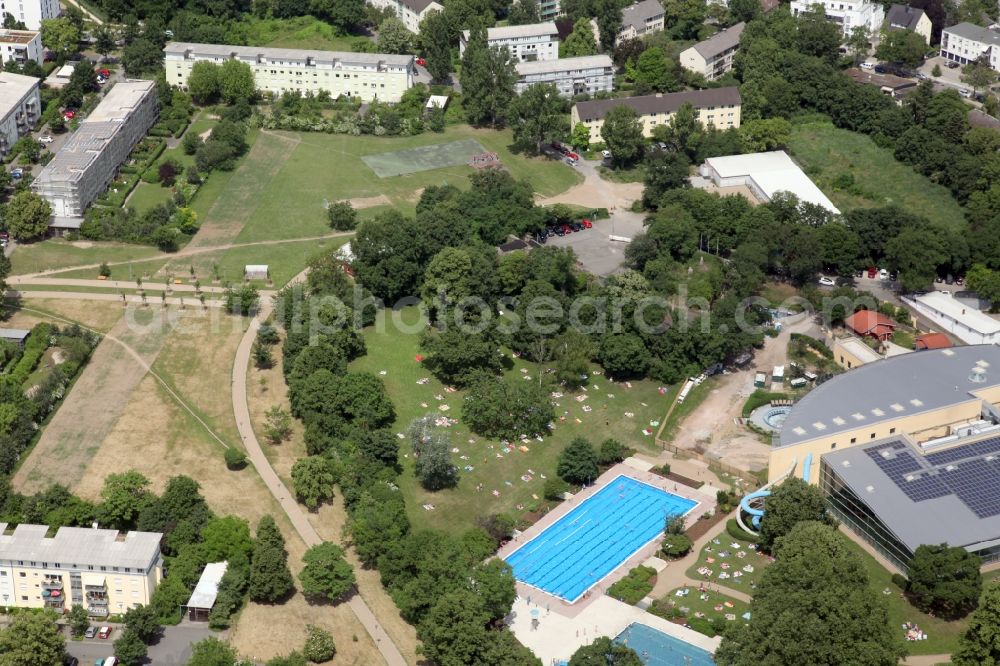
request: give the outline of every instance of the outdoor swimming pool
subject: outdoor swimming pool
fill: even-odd
[[[645,666],[714,666],[715,662],[709,652],[679,639],[642,624],[633,623],[614,639],[615,641],[631,648],[638,653]]]
[[[696,506],[697,502],[673,494],[624,475],[617,477],[507,557],[517,580],[573,603],[590,588],[618,567],[643,546],[662,534],[666,516],[685,515]]]

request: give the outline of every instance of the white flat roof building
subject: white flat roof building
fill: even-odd
[[[23,66],[29,60],[41,65],[44,58],[44,52],[41,40],[41,33],[37,31],[27,31],[0,29],[0,65],[11,60]]]
[[[249,65],[254,74],[258,90],[280,95],[286,92],[314,93],[325,90],[334,98],[342,96],[355,97],[368,101],[398,102],[403,94],[413,85],[414,59],[412,55],[381,54],[244,46],[170,42],[164,47],[166,76],[171,85],[185,87],[194,62],[205,61],[220,65],[229,60],[238,60]]]
[[[933,291],[905,300],[919,312],[933,321],[946,331],[970,345],[1000,343],[1000,321],[956,299],[948,293],[939,291]]]
[[[17,3],[11,0],[0,3],[0,13],[11,13],[16,20],[24,23],[28,30],[39,30],[41,26],[41,21],[58,17],[60,13],[59,0],[18,0]]]
[[[519,94],[532,85],[539,83],[548,83],[556,86],[562,96],[567,97],[583,94],[595,95],[601,92],[609,93],[613,90],[614,76],[614,69],[611,57],[607,55],[593,55],[551,60],[544,60],[516,63],[515,68],[519,78],[514,87]]]
[[[547,60],[555,60],[559,58],[559,38],[558,29],[553,21],[535,24],[489,28],[487,32],[487,42],[489,47],[507,47],[515,62],[525,62]],[[460,37],[460,55],[463,55],[471,34],[469,30],[464,30]]]
[[[191,621],[207,621],[210,612],[214,606],[217,598],[219,585],[228,567],[227,561],[207,563],[186,605],[188,616]]]
[[[40,80],[32,77],[0,71],[0,156],[8,153],[20,137],[28,134],[39,118],[41,108],[39,89]]]
[[[775,193],[783,191],[796,195],[800,201],[818,205],[835,214],[841,213],[833,204],[783,150],[767,152],[708,158],[700,168],[701,175],[712,180],[718,187],[746,186],[762,201],[770,201]]]
[[[881,29],[885,16],[885,11],[881,4],[864,0],[792,0],[790,7],[793,16],[797,16],[801,13],[810,11],[817,5],[824,11],[826,20],[841,26],[843,38],[848,38],[855,27],[866,26],[872,35],[877,35]]]
[[[943,29],[940,44],[940,55],[948,60],[962,64],[972,63],[982,58],[986,59],[992,69],[1000,71],[1000,31],[965,22]]]

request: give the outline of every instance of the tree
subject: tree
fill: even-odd
[[[605,114],[604,121],[601,131],[601,136],[607,148],[612,154],[612,159],[617,166],[626,166],[637,160],[641,155],[645,141],[642,126],[637,113],[629,107],[622,105],[616,105]]]
[[[327,209],[327,215],[332,229],[339,231],[349,231],[354,230],[357,220],[357,213],[349,201],[339,201],[331,203]]]
[[[103,24],[98,26],[94,29],[92,34],[95,40],[94,50],[105,58],[116,48],[115,37],[110,28]]]
[[[485,656],[490,640],[490,634],[486,627],[488,615],[481,600],[469,590],[459,589],[441,595],[418,626],[418,636],[423,643],[422,652],[424,657],[441,666],[487,665],[495,662],[486,661]]]
[[[243,469],[247,463],[247,457],[245,453],[235,448],[227,448],[224,453],[224,459],[228,470],[234,470],[232,471]]]
[[[152,72],[162,67],[163,57],[162,46],[152,40],[142,37],[127,43],[123,50],[121,59],[126,73],[131,76],[137,76],[147,72]]]
[[[738,22],[749,22],[759,16],[762,12],[760,0],[731,0],[728,5],[729,10],[733,17]]]
[[[918,546],[909,564],[908,574],[909,584],[907,588],[908,595],[919,609],[950,619],[961,617],[972,611],[976,606],[982,591],[981,560],[978,556],[960,547],[950,547],[946,544]]]
[[[622,4],[617,0],[593,0],[592,7],[599,33],[600,45],[604,52],[609,53],[613,50],[615,42],[622,27]]]
[[[236,654],[232,647],[212,636],[195,643],[192,647],[192,654],[186,666],[234,666],[236,662]]]
[[[971,616],[967,630],[960,641],[958,649],[951,657],[951,661],[954,666],[995,666],[1000,663],[1000,585],[994,584],[987,588],[979,606]]]
[[[885,246],[885,255],[886,263],[899,274],[899,282],[905,291],[910,292],[928,288],[932,285],[938,269],[948,260],[949,255],[943,234],[937,229],[928,225],[923,227],[909,227],[902,230],[898,235],[887,242]]]
[[[337,479],[333,466],[329,459],[321,456],[308,456],[299,460],[293,465],[291,473],[293,484],[297,499],[311,509],[316,509],[320,503],[332,499],[334,495],[333,487]]]
[[[876,57],[882,60],[900,63],[909,67],[916,67],[923,63],[927,50],[927,44],[922,36],[910,30],[897,30],[885,32],[876,50]],[[940,68],[935,76],[940,76]]]
[[[827,513],[825,499],[817,486],[811,485],[796,477],[791,477],[773,489],[765,504],[765,511],[761,524],[759,542],[764,551],[771,552],[779,538],[789,533],[797,523],[807,521],[818,521],[830,524],[832,520]]]
[[[332,660],[336,653],[336,648],[332,635],[324,629],[310,624],[307,627],[307,635],[303,650],[303,654],[310,662],[317,663],[322,663]]]
[[[939,64],[935,64],[933,68],[931,73],[932,77],[937,78],[941,76],[942,75],[942,71]]]
[[[580,18],[575,23],[571,34],[559,45],[559,57],[564,58],[584,56],[597,54],[597,46],[591,25],[588,19],[584,18]]]
[[[836,59],[842,39],[841,26],[827,20],[822,7],[815,6],[807,11],[800,12],[797,19],[797,27],[796,42],[797,50],[804,54],[826,59],[831,62]]]
[[[251,352],[255,367],[259,369],[267,369],[273,367],[273,355],[269,346],[261,344],[259,340],[255,340],[252,347]]]
[[[312,0],[309,4],[310,12],[318,18],[326,21],[342,32],[349,32],[364,22],[366,14],[363,0]]]
[[[132,629],[126,628],[114,643],[114,655],[126,666],[141,666],[145,661],[147,654],[147,646]]]
[[[230,287],[226,289],[224,297],[225,306],[227,311],[235,315],[251,315],[256,311],[259,300],[259,294],[257,288],[249,283],[245,283],[237,288]]]
[[[343,557],[343,550],[338,546],[328,541],[310,548],[303,556],[304,566],[299,576],[304,596],[313,603],[323,601],[335,602],[342,598],[355,584],[355,577],[350,565]]]
[[[218,75],[219,89],[222,99],[228,104],[234,104],[240,101],[252,102],[256,95],[256,86],[253,71],[248,64],[238,60],[227,60],[220,66]]]
[[[762,664],[853,664],[857,666],[894,666],[905,653],[898,626],[890,626],[886,602],[872,586],[863,561],[845,537],[830,526],[814,522],[800,522],[774,546],[775,562],[766,569],[754,595],[749,623],[729,627],[714,657],[718,666],[758,666]]]
[[[46,19],[41,21],[42,43],[51,50],[61,59],[76,52],[80,41],[80,31],[68,17]]]
[[[133,469],[126,472],[109,474],[105,479],[101,494],[103,501],[99,508],[104,522],[119,529],[134,527],[136,519],[141,511],[151,500],[149,492],[149,479]]]
[[[669,92],[677,89],[677,81],[671,68],[671,64],[667,57],[666,51],[661,47],[649,47],[639,57],[634,68],[630,72],[636,84],[637,94],[647,94],[651,92]]]
[[[605,337],[599,349],[598,360],[606,371],[613,377],[621,379],[643,377],[651,365],[652,359],[644,343],[637,335],[630,333],[619,333]]]
[[[253,601],[265,603],[275,603],[288,597],[294,590],[294,582],[288,566],[284,539],[273,518],[269,515],[264,515],[258,524],[251,561],[251,569],[248,587],[250,597]]]
[[[685,534],[668,534],[661,543],[661,552],[669,558],[677,558],[682,557],[688,553],[693,548],[693,541]]]
[[[517,76],[508,47],[495,48],[487,44],[485,27],[479,26],[472,30],[463,56],[460,77],[463,97],[462,101],[468,121],[474,125],[488,124],[494,128],[506,121],[510,101],[514,98],[514,86]]]
[[[846,41],[847,46],[851,52],[854,60],[855,65],[866,57],[870,44],[870,31],[867,25],[859,25],[853,27]]]
[[[565,140],[569,130],[569,122],[565,110],[566,104],[554,84],[533,84],[511,102],[510,113],[510,122],[515,141],[519,144],[526,147],[530,146],[535,152],[540,152],[543,144],[558,140]]]
[[[219,96],[221,87],[219,66],[209,61],[198,61],[193,64],[187,80],[188,90],[193,100],[199,104],[209,104]],[[189,132],[185,138],[185,153],[194,154],[194,149],[189,152],[187,136],[198,136],[193,132]]]
[[[16,666],[50,666],[63,663],[65,652],[65,640],[62,630],[56,623],[56,615],[52,612],[47,610],[38,614],[16,614],[6,628],[0,631],[0,663]]]
[[[557,474],[567,482],[580,485],[585,485],[591,483],[597,478],[599,471],[596,452],[590,442],[581,437],[575,437],[559,455],[557,467]]]
[[[90,625],[89,616],[86,609],[81,604],[73,604],[68,616],[68,620],[73,636],[78,637],[82,637]]]
[[[427,70],[435,82],[445,82],[448,78],[452,67],[450,46],[451,36],[451,31],[448,18],[443,11],[432,11],[420,24],[419,38],[424,50]]]
[[[462,407],[462,419],[475,432],[486,437],[514,439],[522,433],[532,435],[548,432],[548,424],[553,420],[553,412],[547,391],[533,382],[514,381],[482,376],[470,385]]]
[[[742,148],[747,152],[759,152],[777,150],[785,148],[791,137],[792,128],[791,123],[783,118],[770,118],[768,119],[752,119],[742,124],[739,130]]]
[[[607,637],[599,637],[590,644],[582,646],[575,651],[569,661],[569,666],[642,666],[643,662],[635,651],[626,645],[619,644]]]
[[[683,153],[674,151],[670,152],[660,151],[648,155],[645,161],[645,169],[643,199],[644,206],[648,208],[655,208],[663,194],[670,190],[689,186],[690,164],[687,158]]]
[[[393,15],[384,19],[378,26],[378,36],[377,41],[379,53],[401,54],[409,53],[412,47],[411,42],[412,34],[400,20]]]
[[[511,25],[526,25],[535,24],[540,22],[539,7],[537,0],[517,0],[512,3],[511,9],[508,15],[508,23]]]
[[[410,431],[415,457],[415,473],[423,488],[432,491],[453,487],[458,483],[458,468],[452,463],[450,439],[444,433],[436,432],[432,423],[422,419],[411,424]]]
[[[147,644],[151,643],[161,630],[157,610],[151,605],[144,605],[131,608],[127,610],[124,616],[124,623],[128,630],[132,632],[141,642]]]
[[[584,151],[588,149],[590,140],[590,130],[588,126],[582,122],[578,122],[572,129],[570,140],[574,148],[578,151]]]
[[[997,81],[997,72],[993,70],[989,62],[982,58],[964,66],[962,69],[961,80],[969,85],[973,87],[974,92],[988,87]]]
[[[27,240],[40,237],[46,233],[52,213],[51,207],[47,201],[30,191],[25,190],[15,194],[6,206],[4,218],[10,235],[17,240]]]
[[[509,614],[513,603],[517,595],[515,580],[511,566],[501,559],[491,559],[487,562],[477,564],[472,570],[469,576],[469,585],[482,601],[485,609],[491,621],[496,622],[501,620]]]
[[[267,438],[272,444],[276,444],[288,438],[291,434],[291,415],[279,406],[275,405],[265,413],[265,434]]]

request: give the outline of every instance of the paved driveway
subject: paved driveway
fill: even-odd
[[[618,271],[624,262],[624,252],[628,242],[610,240],[610,235],[630,239],[643,230],[643,215],[626,211],[617,211],[610,220],[593,220],[593,228],[565,235],[548,238],[547,245],[559,247],[571,247],[585,270],[600,277],[604,277]]]
[[[185,621],[178,625],[165,627],[162,635],[157,643],[148,648],[148,662],[156,666],[183,666],[191,656],[191,645],[198,642],[211,635],[225,636],[209,629],[207,623],[194,623]],[[113,641],[121,636],[121,625],[112,625],[114,630],[110,638],[106,640],[95,639],[67,640],[67,652],[80,660],[80,666],[92,666],[96,661],[113,655]]]

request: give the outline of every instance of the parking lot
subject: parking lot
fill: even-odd
[[[217,634],[209,629],[207,623],[194,623],[186,620],[179,625],[165,627],[157,643],[148,647],[148,662],[157,666],[180,666],[188,662],[191,654],[191,645],[198,642],[211,635],[217,635],[221,638],[224,634]],[[114,629],[110,637],[105,640],[97,639],[67,640],[66,645],[67,653],[80,660],[80,666],[91,666],[97,661],[113,655],[113,642],[121,636],[122,629],[121,625],[112,625]]]
[[[558,236],[548,238],[546,244],[558,247],[569,247],[573,249],[580,263],[586,271],[601,277],[617,272],[621,267],[624,260],[624,252],[629,243],[621,240],[610,240],[610,236],[630,239],[643,230],[643,215],[626,211],[617,211],[611,219],[593,220],[593,228]]]

